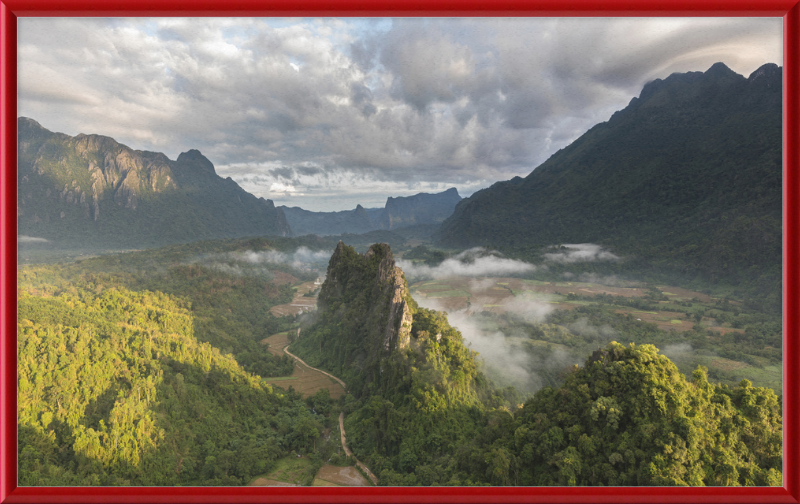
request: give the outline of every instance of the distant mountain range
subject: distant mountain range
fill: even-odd
[[[353,211],[325,212],[314,212],[295,207],[280,206],[295,235],[315,234],[320,235],[360,234],[375,230],[390,230],[412,226],[439,224],[452,214],[457,203],[462,199],[454,187],[443,192],[434,194],[422,193],[406,197],[389,197],[384,208],[374,208],[366,209],[359,205]]]
[[[312,212],[298,207],[276,206],[272,201],[249,194],[230,178],[224,179],[216,174],[213,164],[196,149],[181,153],[174,162],[161,153],[134,150],[106,136],[80,134],[74,137],[49,131],[32,119],[21,117],[18,121],[18,234],[81,246],[126,247],[152,246],[205,239],[263,235],[283,236],[360,234],[417,225],[438,225],[452,213],[460,197],[454,187],[436,195],[423,193],[407,197],[389,197],[385,208],[364,209],[360,204],[354,211]]]
[[[774,64],[765,64],[746,78],[717,62],[705,72],[676,73],[645,85],[639,97],[547,160],[526,177],[497,183],[461,201],[440,229],[440,243],[452,246],[493,246],[523,256],[550,245],[592,242],[612,248],[617,254],[646,261],[660,270],[734,282],[759,280],[779,297],[782,259],[782,68]]]
[[[80,134],[74,137],[49,131],[31,118],[18,118],[18,233],[76,245],[125,246],[148,246],[213,238],[264,235],[288,236],[292,232],[283,212],[270,201],[253,196],[229,178],[224,179],[216,174],[213,164],[197,150],[184,151],[174,162],[161,153],[134,150],[106,136]]]

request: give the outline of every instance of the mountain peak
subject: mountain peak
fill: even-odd
[[[18,127],[20,128],[24,126],[29,127],[35,127],[39,128],[44,129],[41,125],[41,124],[34,120],[30,118],[20,116],[18,119]]]
[[[712,65],[705,73],[707,75],[724,75],[737,74],[728,67],[723,62],[717,62]]]
[[[716,83],[728,84],[745,80],[743,76],[737,73],[728,67],[723,63],[717,62],[708,69],[703,75],[704,80],[710,80]]]
[[[755,70],[747,79],[749,84],[766,87],[771,87],[777,89],[781,89],[782,85],[782,67],[779,66],[773,63],[767,63]]]
[[[177,163],[184,163],[196,165],[206,171],[216,174],[214,167],[210,160],[201,154],[203,153],[196,149],[191,149],[188,151],[180,154],[177,159]]]

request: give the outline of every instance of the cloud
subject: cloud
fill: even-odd
[[[765,62],[782,62],[781,18],[664,18],[584,19],[580,18],[358,19],[200,18],[22,18],[18,22],[19,113],[56,132],[106,134],[135,149],[165,152],[173,160],[181,152],[196,147],[243,186],[247,176],[258,175],[270,179],[246,187],[258,196],[282,198],[290,206],[330,205],[323,210],[353,209],[358,194],[385,200],[396,187],[413,183],[455,185],[462,195],[530,171],[595,124],[605,120],[636,96],[646,82],[677,72],[705,70],[719,60],[745,76]],[[347,174],[299,186],[295,180],[324,173]],[[290,176],[294,190],[270,190],[275,179]],[[247,165],[253,173],[239,173]],[[334,193],[353,197],[328,197]]]
[[[570,264],[568,263],[603,261],[619,261],[621,258],[608,251],[602,249],[600,245],[585,243],[583,244],[565,244],[558,247],[552,247],[560,250],[557,252],[544,254],[546,260],[552,262]]]
[[[50,241],[44,238],[22,235],[18,235],[17,239],[18,243],[43,243],[48,242]]]
[[[303,246],[292,252],[283,252],[274,250],[262,251],[239,251],[220,254],[210,254],[197,259],[196,261],[222,272],[238,276],[254,275],[272,277],[272,265],[284,264],[301,271],[315,271],[319,273],[324,273],[333,251],[326,251],[312,250]]]
[[[522,297],[515,297],[509,301],[502,303],[502,306],[505,311],[516,315],[528,323],[540,323],[544,321],[547,315],[556,309],[550,304],[541,300],[533,300]]]
[[[683,342],[675,344],[667,345],[660,349],[661,354],[666,356],[677,365],[690,361],[695,357],[695,351],[690,343]]]
[[[617,335],[616,331],[608,325],[595,326],[588,323],[588,318],[582,318],[566,326],[570,332],[576,335],[595,340],[602,343],[610,341]]]
[[[397,261],[397,265],[403,270],[407,277],[421,277],[438,279],[456,276],[466,276],[470,277],[485,276],[505,276],[534,271],[536,266],[522,261],[498,256],[496,252],[477,247],[462,252],[455,256],[447,259],[435,267],[422,264],[417,264],[401,259]]]
[[[529,337],[524,334],[505,333],[497,330],[485,330],[479,321],[466,310],[447,312],[448,322],[460,331],[465,343],[469,348],[479,353],[478,359],[483,363],[487,375],[500,386],[514,386],[523,394],[532,394],[546,384],[542,374],[550,375],[575,364],[582,364],[585,357],[560,347],[539,349],[535,355],[530,353],[521,345]],[[552,308],[539,301],[516,298],[504,304],[505,309],[522,315],[528,323],[542,322]],[[421,298],[416,300],[420,306],[446,312],[438,299]]]
[[[540,389],[543,384],[541,377],[530,370],[530,358],[527,353],[516,345],[510,342],[501,331],[484,331],[477,322],[464,311],[448,312],[448,320],[450,324],[461,332],[465,343],[469,348],[479,353],[479,360],[483,362],[490,374],[501,380],[503,385],[512,385],[523,391],[530,392]],[[416,301],[423,307],[444,311],[436,299],[422,298]]]

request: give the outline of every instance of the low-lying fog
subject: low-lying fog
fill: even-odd
[[[482,297],[480,293],[498,287],[498,278],[536,271],[541,268],[547,268],[547,263],[565,264],[594,261],[619,261],[619,257],[594,244],[561,245],[552,253],[545,254],[544,264],[535,265],[519,260],[502,257],[499,253],[481,248],[474,248],[447,259],[437,266],[417,264],[402,259],[397,261],[410,283],[427,279],[442,280],[455,277],[472,277],[469,283],[470,305],[480,307],[489,304],[525,322],[535,324],[543,323],[554,308],[545,297],[510,296],[500,299],[488,296]],[[414,297],[420,306],[447,312],[449,322],[461,332],[467,346],[478,353],[487,373],[500,386],[513,385],[526,396],[546,385],[541,373],[553,374],[577,364],[583,364],[587,356],[583,350],[571,350],[560,346],[552,349],[543,348],[535,354],[523,348],[520,343],[529,337],[525,334],[505,333],[499,330],[487,330],[473,308],[447,309],[442,299],[419,296]],[[584,317],[566,328],[574,334],[590,338],[601,346],[614,339],[616,332],[610,326],[594,327]],[[616,277],[603,278],[597,275],[584,273],[577,275],[568,272],[564,275],[576,280],[615,285],[620,283]]]

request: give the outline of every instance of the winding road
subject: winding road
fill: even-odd
[[[344,426],[344,414],[342,411],[339,416],[339,422],[342,446],[346,455],[354,457],[356,461],[356,465],[362,470],[373,483],[376,487],[378,483],[377,477],[359,460],[355,457],[349,449],[346,444],[346,438]],[[346,389],[346,384],[340,379],[329,373],[309,365],[300,358],[288,351],[288,344],[283,348],[283,352],[292,357],[308,368],[323,374],[337,381],[342,387]],[[299,335],[299,328],[298,330],[298,337]]]

